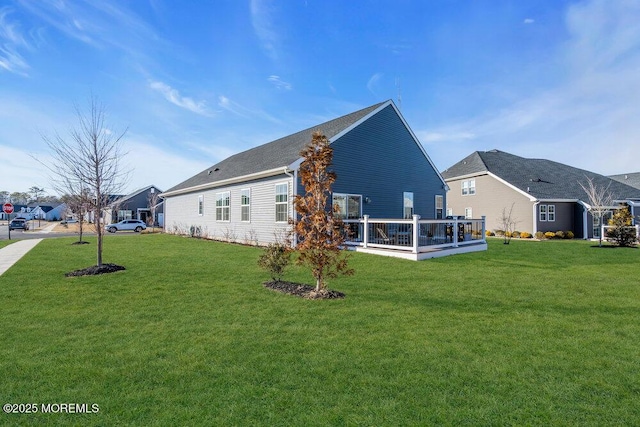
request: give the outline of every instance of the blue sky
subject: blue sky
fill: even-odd
[[[91,93],[106,105],[108,126],[115,131],[128,129],[125,139],[126,162],[132,170],[128,191],[153,184],[164,190],[235,153],[387,99],[394,100],[440,171],[476,150],[500,149],[520,156],[546,158],[604,174],[640,171],[640,0],[423,0],[334,1],[330,0],[105,1],[59,0],[4,0],[0,2],[0,190],[23,191],[34,185],[51,191],[47,174],[33,156],[46,161],[49,153],[41,135],[65,134],[76,122],[73,104],[85,105]]]

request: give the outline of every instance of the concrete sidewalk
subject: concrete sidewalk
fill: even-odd
[[[0,249],[0,275],[7,271],[14,264],[28,252],[39,243],[43,239],[28,239],[26,240],[19,240]]]

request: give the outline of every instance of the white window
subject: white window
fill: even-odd
[[[277,184],[275,187],[275,212],[276,210],[275,221],[278,222],[288,222],[288,182],[283,184]]]
[[[198,215],[202,216],[204,213],[204,197],[203,195],[199,195],[198,198]]]
[[[332,200],[335,215],[343,220],[348,219],[359,219],[362,215],[362,196],[349,194],[333,193]]]
[[[539,221],[544,222],[548,221],[547,220],[547,205],[540,205],[539,208]]]
[[[250,189],[242,189],[241,192],[241,221],[248,222],[250,221],[250,205],[251,193]]]
[[[132,219],[133,215],[131,210],[120,210],[118,211],[118,215],[117,217],[118,221],[127,220]]]
[[[446,213],[448,217],[453,216],[453,209],[451,208],[447,208]]]
[[[465,218],[467,219],[471,219],[473,218],[472,209],[471,207],[467,207],[466,209],[465,207]]]
[[[226,192],[216,193],[216,221],[230,221],[230,192],[228,191]]]
[[[442,219],[443,217],[443,201],[444,197],[441,195],[436,195],[435,198],[435,214],[436,219]]]
[[[404,204],[403,213],[403,218],[407,219],[411,219],[413,215],[414,211],[414,193],[412,192],[404,192],[403,195],[403,206]]]
[[[461,185],[462,189],[462,195],[474,195],[476,192],[475,179],[470,179],[472,180],[468,180],[462,181]]]
[[[547,210],[547,220],[550,222],[555,221],[555,205],[548,205]]]

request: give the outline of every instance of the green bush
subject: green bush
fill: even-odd
[[[520,232],[516,230],[517,231],[512,232],[511,237],[518,238],[522,237],[521,236],[521,232]]]
[[[495,232],[495,236],[501,237],[505,235],[505,234],[504,230],[502,230],[496,229]]]
[[[555,234],[556,233],[552,232],[549,231],[544,233],[544,237],[548,239],[552,239],[555,238]]]
[[[560,231],[555,232],[555,237],[561,239],[565,237],[565,233],[563,231],[559,230]]]
[[[541,240],[545,239],[545,233],[540,231],[537,231],[535,234],[535,238]]]
[[[566,231],[564,237],[566,239],[573,239],[574,237],[574,233],[571,231]]]
[[[265,248],[263,253],[258,260],[258,265],[262,268],[270,272],[272,280],[279,282],[286,268],[290,264],[291,258],[291,250],[287,245],[280,243],[271,243]]]

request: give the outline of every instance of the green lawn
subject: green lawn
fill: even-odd
[[[418,262],[353,253],[354,276],[332,280],[330,287],[348,294],[345,300],[309,301],[276,293],[260,286],[269,276],[255,265],[261,249],[164,235],[106,236],[105,261],[127,266],[126,271],[98,277],[65,278],[63,273],[93,264],[95,245],[70,246],[74,239],[49,239],[42,242],[0,278],[0,370],[2,403],[98,403],[98,414],[0,414],[0,424],[39,425],[286,425],[640,425],[640,249],[599,249],[584,241],[513,241],[508,246],[491,239],[488,251]],[[295,266],[284,278],[311,283],[309,272]]]

